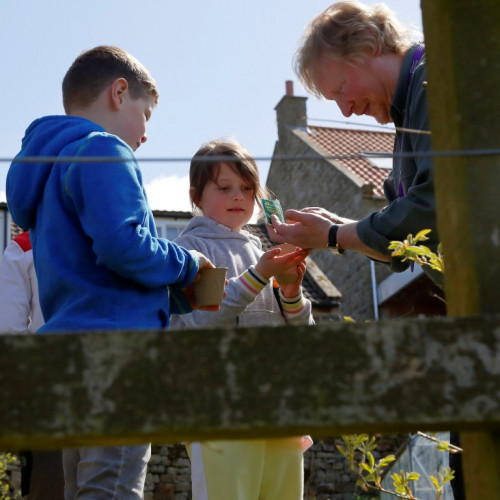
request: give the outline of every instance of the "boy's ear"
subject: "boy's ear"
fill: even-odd
[[[123,102],[123,98],[124,94],[128,88],[128,83],[126,79],[122,78],[118,78],[112,82],[109,88],[110,98],[111,105],[114,110],[118,110]]]

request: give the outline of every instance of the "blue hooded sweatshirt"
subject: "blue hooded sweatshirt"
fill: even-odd
[[[30,232],[42,310],[46,323],[39,332],[99,329],[159,328],[168,326],[170,310],[169,286],[178,291],[192,282],[198,271],[198,260],[185,249],[165,239],[158,238],[152,214],[147,201],[140,170],[131,148],[123,141],[89,120],[72,116],[47,116],[33,122],[27,129],[20,152],[9,168],[7,179],[7,203],[14,222]],[[79,162],[75,158],[102,157],[117,159],[112,162],[87,161]],[[38,162],[21,161],[27,157],[40,157]],[[60,161],[54,162],[49,157],[58,157]]]

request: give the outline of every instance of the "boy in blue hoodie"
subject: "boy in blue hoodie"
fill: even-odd
[[[201,253],[187,250],[165,239],[158,238],[134,152],[146,139],[146,124],[159,98],[155,82],[144,66],[124,50],[109,46],[100,46],[80,54],[66,73],[62,85],[65,116],[47,116],[34,121],[27,129],[20,152],[11,164],[7,177],[7,199],[9,210],[15,223],[24,229],[29,229],[39,287],[40,301],[45,323],[37,332],[46,333],[105,329],[164,328],[168,326],[171,308],[177,312],[186,307],[190,286],[202,267],[214,267]],[[83,448],[63,451],[66,499],[141,499],[150,449],[148,445]]]

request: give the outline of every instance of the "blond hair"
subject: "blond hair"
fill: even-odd
[[[315,83],[315,72],[319,59],[326,54],[339,58],[354,65],[368,55],[373,55],[379,50],[383,53],[392,53],[403,54],[413,45],[416,32],[413,28],[406,27],[398,21],[394,12],[384,4],[379,4],[368,6],[356,0],[345,0],[334,3],[322,13],[312,20],[306,28],[294,58],[294,69],[304,88],[317,97],[322,97]]]

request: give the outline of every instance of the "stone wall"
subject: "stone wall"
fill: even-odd
[[[148,467],[148,473],[146,478],[145,491],[145,500],[191,500],[191,494],[190,462],[184,445],[176,444],[178,445],[153,445],[151,458]]]

